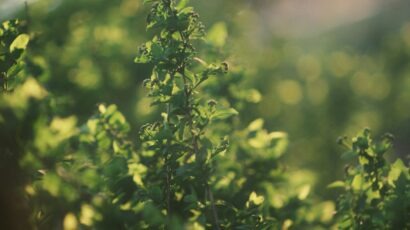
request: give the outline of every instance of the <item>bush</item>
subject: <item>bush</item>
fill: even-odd
[[[7,229],[234,229],[327,229],[331,228],[350,229],[405,229],[410,227],[409,168],[399,159],[391,165],[385,158],[385,154],[391,147],[391,135],[387,135],[379,142],[373,142],[367,129],[350,143],[343,137],[339,142],[350,149],[341,157],[351,160],[354,164],[346,166],[346,180],[333,182],[329,187],[344,189],[337,202],[322,200],[311,192],[312,182],[304,170],[288,170],[281,161],[288,144],[287,133],[278,131],[270,132],[264,128],[264,120],[259,118],[247,123],[240,117],[248,103],[259,103],[260,94],[256,89],[248,88],[244,82],[245,70],[221,60],[208,65],[208,61],[224,55],[221,48],[226,28],[220,25],[211,29],[214,36],[205,36],[205,29],[194,9],[186,5],[189,1],[149,0],[151,7],[147,19],[147,29],[153,34],[153,38],[141,46],[135,62],[152,68],[151,77],[144,82],[151,105],[156,107],[154,119],[140,128],[136,141],[129,135],[133,128],[115,105],[99,104],[94,115],[82,123],[75,115],[61,116],[61,99],[37,79],[48,72],[45,65],[38,64],[35,56],[25,52],[30,39],[37,35],[24,33],[26,28],[16,20],[4,22],[0,29],[2,94],[0,98],[1,182],[6,189],[1,192],[1,203],[5,208],[1,221]]]

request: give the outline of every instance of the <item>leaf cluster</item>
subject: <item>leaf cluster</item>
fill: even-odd
[[[143,82],[149,99],[159,112],[155,120],[142,126],[136,140],[129,137],[132,128],[116,105],[99,104],[94,115],[80,123],[77,115],[60,115],[59,97],[50,92],[35,79],[27,76],[34,75],[31,70],[17,71],[22,77],[21,83],[7,89],[9,93],[0,96],[0,136],[3,141],[0,167],[2,178],[7,179],[7,175],[18,175],[18,183],[7,181],[6,188],[12,187],[10,194],[20,194],[27,203],[30,225],[39,229],[328,229],[333,226],[343,229],[405,229],[409,227],[409,169],[400,159],[390,165],[384,157],[391,147],[391,136],[387,135],[379,142],[373,142],[368,129],[348,143],[346,137],[339,140],[350,149],[342,156],[354,161],[346,170],[346,179],[329,185],[344,189],[337,203],[337,214],[333,215],[335,207],[333,201],[320,201],[312,192],[315,184],[309,171],[289,168],[281,163],[289,142],[287,133],[265,130],[264,119],[258,118],[244,125],[242,121],[246,106],[261,101],[260,93],[247,85],[245,78],[247,71],[234,65],[228,73],[228,64],[224,61],[208,64],[209,60],[217,60],[221,57],[228,32],[223,23],[218,23],[207,36],[198,15],[186,0],[147,0],[152,5],[147,20],[147,28],[153,35],[152,39],[142,45],[135,62],[152,68],[151,77]],[[2,23],[0,44],[5,53],[0,56],[3,76],[11,76],[16,64],[27,65],[28,60],[23,57],[29,36],[19,30],[18,20]],[[206,48],[198,52],[198,47]]]
[[[410,206],[409,201],[410,195],[409,191],[410,179],[410,172],[401,159],[397,159],[393,164],[388,163],[385,155],[391,149],[393,137],[391,134],[385,134],[380,141],[374,142],[371,137],[369,128],[365,130],[352,140],[351,144],[348,144],[346,136],[338,141],[349,148],[349,151],[343,154],[344,158],[355,160],[354,164],[346,166],[345,171],[346,177],[344,181],[336,181],[328,186],[336,188],[341,187],[344,191],[338,201],[338,211],[337,215],[339,218],[338,225],[340,229],[405,229],[409,227],[409,210]]]
[[[19,72],[24,68],[24,63],[22,60],[24,57],[24,51],[26,48],[30,39],[29,34],[23,33],[24,29],[24,25],[21,21],[17,20],[10,20],[8,21],[4,21],[0,26],[0,78],[1,92],[6,92],[10,91],[18,84],[22,81],[21,77],[22,76],[18,77]]]

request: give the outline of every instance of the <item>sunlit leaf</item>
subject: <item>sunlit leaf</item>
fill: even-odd
[[[310,185],[306,185],[302,187],[299,192],[298,197],[299,200],[305,200],[309,194],[310,192],[311,187]]]
[[[257,205],[261,205],[264,201],[264,197],[261,195],[257,195],[256,192],[252,192],[249,197],[247,205],[248,206],[252,204]]]
[[[221,120],[226,119],[235,115],[238,115],[238,113],[235,109],[231,108],[227,109],[221,109],[216,111],[211,117],[212,120]]]
[[[343,188],[345,187],[345,183],[342,181],[337,181],[333,182],[326,187],[328,188]]]
[[[352,188],[356,191],[361,191],[359,190],[363,189],[363,187],[365,182],[362,176],[360,175],[355,175],[351,184]]]
[[[76,217],[73,213],[69,213],[65,215],[63,223],[63,229],[66,230],[77,230],[78,228],[78,222]]]
[[[395,181],[399,178],[400,174],[406,172],[404,171],[408,170],[401,159],[397,159],[391,166],[391,168],[388,174],[387,180],[388,178],[388,182],[391,186],[395,187],[394,181]]]
[[[29,35],[25,34],[21,34],[11,43],[10,48],[10,52],[12,52],[17,49],[24,49],[26,48],[28,43],[29,43],[30,38]]]

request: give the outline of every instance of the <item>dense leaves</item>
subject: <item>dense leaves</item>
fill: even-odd
[[[346,176],[345,181],[336,181],[329,186],[335,188],[340,187],[344,189],[345,193],[339,198],[338,203],[339,229],[405,229],[410,227],[409,217],[410,201],[410,173],[409,168],[405,166],[401,159],[397,159],[393,164],[386,163],[385,154],[391,148],[392,134],[387,134],[378,142],[373,142],[370,135],[370,130],[364,129],[363,133],[353,139],[348,151],[343,156],[353,158],[356,162],[352,165],[345,166]],[[340,144],[348,145],[346,138],[340,138]]]
[[[228,68],[227,64],[208,64],[197,56],[192,41],[203,36],[204,30],[202,25],[198,20],[198,16],[191,7],[180,7],[174,1],[154,1],[147,19],[147,29],[155,29],[155,34],[152,40],[141,47],[140,54],[135,61],[139,63],[149,63],[154,65],[152,76],[143,83],[149,89],[153,104],[161,106],[165,109],[162,115],[162,120],[146,125],[141,129],[140,136],[144,147],[143,152],[151,152],[150,164],[159,166],[155,168],[149,168],[147,173],[149,186],[155,186],[161,190],[160,196],[153,200],[159,210],[164,210],[167,216],[174,217],[196,226],[218,229],[222,226],[228,227],[232,225],[232,220],[237,219],[240,212],[231,204],[214,196],[213,185],[211,178],[215,167],[214,163],[220,153],[226,152],[229,145],[228,139],[224,138],[219,140],[208,126],[219,120],[224,120],[238,114],[233,108],[219,108],[216,101],[210,98],[206,101],[207,96],[199,96],[198,92],[209,77],[225,73]],[[247,221],[243,215],[243,224],[249,224],[254,227],[266,225],[261,218]],[[261,202],[251,202],[247,207],[254,209],[253,205],[259,206]],[[216,204],[223,204],[224,211]]]
[[[47,65],[32,67],[32,58],[39,58],[24,53],[26,48],[30,49],[30,36],[24,33],[19,21],[5,21],[0,28],[2,94],[0,96],[0,121],[1,149],[0,174],[5,189],[1,191],[1,204],[8,211],[1,214],[2,227],[9,229],[271,229],[404,229],[409,228],[409,169],[400,158],[391,165],[384,155],[391,147],[392,135],[387,135],[379,142],[373,142],[368,129],[348,143],[345,137],[339,141],[350,149],[342,157],[354,162],[347,166],[345,179],[332,183],[329,187],[343,189],[337,202],[319,199],[312,191],[314,182],[308,170],[290,170],[281,162],[289,142],[287,133],[279,131],[267,131],[262,117],[246,123],[241,116],[246,107],[261,101],[261,94],[255,89],[248,86],[245,80],[246,70],[229,62],[218,59],[227,55],[224,50],[228,33],[225,23],[217,23],[207,33],[198,15],[186,0],[150,0],[145,2],[151,6],[147,19],[147,29],[154,37],[141,46],[135,62],[153,69],[151,77],[143,82],[148,94],[148,104],[155,108],[152,121],[142,126],[135,140],[130,134],[137,129],[129,124],[116,105],[97,104],[93,116],[83,121],[75,115],[61,115],[64,100],[47,87]],[[94,68],[85,61],[87,68]]]
[[[18,20],[12,20],[3,22],[0,26],[0,78],[1,92],[6,92],[10,91],[18,84],[22,81],[22,76],[17,74],[24,68],[24,63],[22,60],[24,56],[24,51],[26,48],[29,41],[29,35],[24,33],[23,32],[23,26],[21,26],[22,23]]]

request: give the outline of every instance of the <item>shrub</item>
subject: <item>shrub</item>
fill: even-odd
[[[409,178],[409,169],[400,159],[389,165],[384,155],[391,147],[391,135],[387,135],[379,142],[373,142],[368,129],[348,143],[347,138],[341,138],[339,142],[350,149],[342,156],[354,162],[346,167],[346,180],[333,182],[329,187],[343,189],[335,208],[333,201],[323,201],[310,192],[314,184],[305,169],[289,169],[280,162],[288,144],[287,134],[279,131],[269,132],[264,127],[264,119],[258,118],[245,125],[241,116],[249,104],[259,102],[261,96],[258,91],[247,86],[244,79],[246,72],[241,68],[230,63],[230,73],[227,61],[211,64],[206,63],[226,55],[223,50],[227,31],[221,23],[211,29],[212,36],[205,36],[205,29],[193,8],[187,6],[188,1],[162,0],[145,0],[152,5],[147,18],[147,28],[153,34],[153,38],[141,46],[135,62],[152,68],[151,77],[144,81],[151,104],[157,108],[154,121],[142,126],[135,141],[130,136],[131,127],[116,105],[99,104],[96,113],[80,125],[76,115],[62,116],[59,112],[62,105],[57,102],[61,99],[35,79],[47,70],[37,71],[44,67],[36,66],[25,50],[30,37],[16,20],[3,23],[0,29],[2,93],[0,97],[1,176],[3,187],[1,201],[9,211],[3,214],[2,226],[8,229],[151,229],[395,229],[409,229]]]
[[[388,163],[385,158],[386,152],[392,147],[392,134],[385,134],[380,142],[374,142],[371,137],[369,129],[365,129],[363,133],[353,139],[351,144],[348,144],[346,138],[341,138],[339,142],[350,149],[342,155],[355,161],[351,165],[347,165],[345,169],[346,176],[344,181],[337,181],[329,185],[329,187],[340,187],[344,189],[344,193],[338,198],[338,225],[340,229],[406,229],[410,227],[409,216],[410,205],[409,201],[410,195],[410,173],[409,168],[405,166],[402,160],[398,159],[392,164]]]

